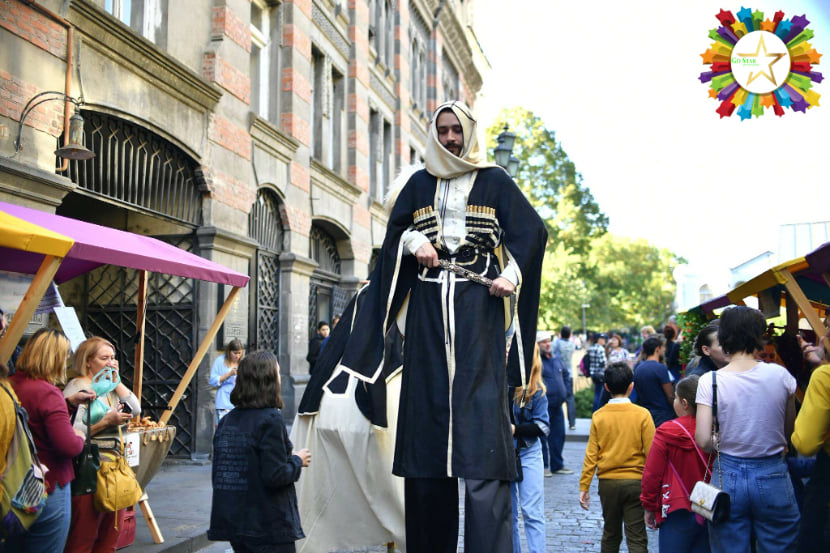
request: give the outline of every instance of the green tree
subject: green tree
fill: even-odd
[[[517,136],[512,154],[519,159],[519,170],[515,180],[545,221],[550,237],[549,245],[564,243],[566,249],[580,255],[587,252],[591,240],[605,233],[609,221],[601,211],[588,188],[582,185],[582,178],[556,138],[554,132],[546,127],[541,119],[530,111],[520,107],[513,107],[502,111],[492,126],[486,130],[490,156],[497,143],[497,137],[506,123]]]
[[[581,315],[581,305],[587,297],[587,292],[585,284],[579,273],[579,269],[583,264],[582,257],[572,253],[561,242],[549,248],[545,255],[543,267],[538,328],[556,330],[565,324],[574,325]]]
[[[587,282],[590,308],[588,326],[593,329],[634,328],[649,324],[658,324],[664,321],[672,314],[676,285],[673,275],[674,268],[685,261],[666,249],[661,249],[642,239],[636,240],[607,234],[593,241],[587,261],[591,277]]]

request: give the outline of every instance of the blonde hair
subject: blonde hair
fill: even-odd
[[[525,400],[529,400],[536,392],[540,390],[544,393],[546,393],[546,387],[542,379],[542,363],[540,349],[538,343],[534,346],[534,353],[532,366],[527,391],[525,396]],[[522,400],[523,391],[521,387],[517,387],[514,393],[514,401],[518,403]]]
[[[115,353],[115,347],[111,342],[102,337],[94,336],[81,343],[75,353],[73,368],[75,372],[82,376],[88,376],[88,370],[87,363],[90,357],[94,356],[102,346],[109,346]]]
[[[67,359],[71,347],[68,338],[59,330],[47,328],[42,328],[33,334],[26,343],[15,365],[16,370],[23,372],[32,378],[45,380],[53,384],[65,381]]]

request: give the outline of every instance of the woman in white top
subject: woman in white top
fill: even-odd
[[[796,381],[785,368],[776,364],[761,362],[755,359],[755,351],[761,347],[766,321],[760,311],[740,305],[723,311],[717,338],[726,354],[731,355],[730,362],[720,370],[707,373],[700,378],[697,394],[696,442],[704,449],[713,451],[713,375],[716,371],[717,419],[719,426],[719,454],[714,463],[711,482],[729,494],[731,501],[731,513],[728,521],[715,525],[709,524],[710,546],[714,553],[749,553],[754,537],[758,553],[795,551],[799,518],[795,495],[784,458],[787,448],[787,437],[792,433],[795,416],[794,396]]]
[[[630,354],[627,349],[624,348],[622,338],[618,333],[610,334],[608,344],[606,347],[606,352],[607,366],[615,362],[624,362],[631,365],[630,358]]]
[[[89,413],[90,434],[102,450],[112,452],[118,449],[118,427],[127,423],[131,418],[139,415],[141,411],[139,400],[120,380],[115,349],[112,343],[105,339],[97,336],[88,339],[81,343],[75,353],[73,368],[80,375],[68,383],[64,390],[64,396],[69,397],[80,391],[93,391],[96,398],[86,404],[79,405],[74,420],[74,427],[87,435],[87,413]],[[119,513],[111,512],[101,513],[96,510],[93,503],[93,494],[72,496],[72,509],[70,529],[64,553],[76,553],[92,551],[114,553],[117,539],[119,534],[116,523]]]

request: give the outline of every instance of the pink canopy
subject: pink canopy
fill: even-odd
[[[75,242],[58,269],[53,281],[59,284],[105,264],[110,264],[140,270],[144,270],[242,287],[246,286],[250,277],[156,239],[132,233],[85,222],[16,205],[0,202],[0,211],[70,238]],[[0,246],[0,269],[34,275],[45,257],[41,254]]]

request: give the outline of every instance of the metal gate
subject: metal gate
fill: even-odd
[[[256,199],[249,214],[248,236],[259,243],[259,248],[256,253],[255,264],[252,268],[252,281],[256,283],[252,307],[249,311],[251,319],[249,325],[249,349],[267,349],[279,357],[279,332],[280,275],[279,254],[284,248],[283,219],[280,200],[274,193],[266,188],[258,190]]]
[[[156,421],[161,416],[193,357],[196,295],[196,289],[192,279],[157,273],[149,275],[145,335],[145,361],[142,392],[142,409]],[[85,328],[94,335],[105,337],[115,345],[122,378],[127,386],[132,388],[134,369],[134,354],[137,340],[136,325],[138,282],[138,271],[110,265],[101,267],[85,275],[86,304],[83,310],[83,323]],[[188,387],[169,422],[178,428],[176,437],[169,454],[178,457],[190,457],[196,420],[196,386],[194,380]],[[159,238],[188,251],[193,251],[193,236]]]
[[[279,356],[279,295],[280,289],[279,282],[280,276],[278,254],[258,249],[256,259],[256,317],[255,326],[256,332],[252,349],[265,349]]]

